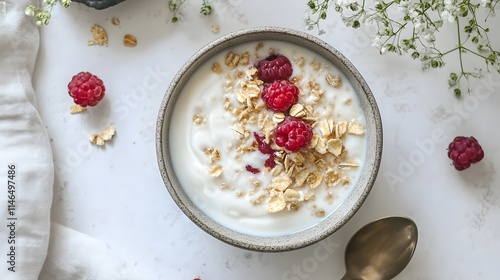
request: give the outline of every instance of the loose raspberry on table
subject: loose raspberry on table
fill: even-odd
[[[72,79],[68,85],[68,91],[69,95],[73,98],[75,103],[83,107],[94,106],[98,104],[103,98],[105,94],[105,87],[102,80],[89,72],[80,72],[72,77]]]
[[[309,124],[298,118],[287,116],[284,121],[278,124],[275,131],[275,141],[278,146],[283,147],[287,150],[291,152],[298,152],[303,148],[307,147],[311,140],[313,135],[312,127]]]
[[[448,151],[448,156],[453,162],[455,168],[460,171],[464,170],[468,168],[473,164],[478,162],[484,158],[484,152],[478,142],[474,137],[470,137],[458,136],[449,144]]]
[[[287,110],[292,106],[298,102],[299,96],[299,91],[298,87],[294,84],[287,80],[279,80],[265,86],[264,87],[261,95],[268,108],[274,111],[283,112]]]
[[[272,82],[276,80],[286,80],[290,78],[293,72],[293,68],[288,58],[282,55],[272,55],[262,60],[257,63],[258,76],[262,81],[267,82]]]

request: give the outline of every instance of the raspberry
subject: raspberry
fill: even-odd
[[[279,111],[283,112],[287,110],[292,106],[298,102],[299,96],[299,89],[292,83],[287,80],[279,80],[265,86],[262,92],[262,98],[266,104],[268,108],[274,111]]]
[[[448,156],[453,162],[455,168],[460,171],[469,168],[471,164],[476,163],[483,159],[484,155],[482,148],[474,137],[470,137],[458,136],[449,144],[448,151]]]
[[[265,142],[265,137],[260,135],[255,132],[254,133],[254,137],[258,145],[258,147],[259,151],[263,154],[267,154],[270,156],[269,157],[265,162],[264,166],[269,168],[270,169],[274,168],[276,166],[274,152],[276,151],[269,144]],[[250,171],[247,165],[247,171]]]
[[[276,166],[275,157],[274,153],[272,154],[270,154],[268,159],[265,162],[264,166],[270,169],[272,169]]]
[[[274,151],[271,146],[267,143],[265,141],[265,137],[260,135],[255,132],[254,133],[254,137],[257,142],[259,151],[263,154],[273,154],[274,152]]]
[[[265,59],[258,62],[257,67],[258,71],[258,75],[261,80],[265,82],[272,82],[276,80],[285,80],[289,79],[292,74],[293,70],[292,66],[288,58],[282,55],[271,55]]]
[[[255,174],[260,173],[260,169],[256,168],[254,168],[254,167],[250,165],[246,165],[246,167],[245,167],[247,171],[253,173],[251,174]]]
[[[69,95],[73,98],[75,103],[83,107],[94,106],[98,104],[100,100],[104,97],[105,93],[105,87],[102,80],[96,76],[88,72],[81,72],[72,77],[72,79],[68,85],[68,91]]]
[[[297,152],[306,147],[310,142],[312,138],[313,134],[312,128],[309,124],[298,118],[287,116],[284,121],[279,124],[278,125],[275,132],[275,141],[277,145],[286,149],[291,152]]]

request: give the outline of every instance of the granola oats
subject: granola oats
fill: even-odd
[[[75,114],[87,111],[87,108],[85,107],[83,107],[77,104],[74,105],[70,107],[70,112],[71,114]]]
[[[240,59],[240,55],[236,54],[232,52],[229,52],[226,57],[225,62],[226,65],[232,68],[234,68],[239,65],[238,64]]]
[[[91,27],[90,31],[93,38],[94,39],[88,40],[88,45],[97,45],[101,46],[105,45],[106,46],[108,45],[108,41],[107,32],[100,26],[96,24],[95,24]]]
[[[200,125],[206,122],[206,121],[205,117],[201,116],[197,114],[193,116],[193,121],[196,125]]]
[[[213,165],[209,170],[209,174],[213,176],[214,177],[219,177],[221,174],[222,176],[223,170],[222,166],[218,165]]]
[[[221,65],[217,62],[213,63],[212,67],[212,71],[217,74],[221,74],[222,73],[222,69]]]
[[[327,148],[328,152],[336,156],[338,156],[342,153],[343,143],[342,145],[342,140],[338,139],[329,139],[327,143]]]
[[[273,122],[277,123],[281,123],[285,118],[285,114],[281,112],[276,112],[278,113],[274,113],[273,118],[272,117]]]
[[[207,148],[204,152],[206,156],[210,158],[211,163],[214,163],[220,160],[221,158],[220,154],[218,150],[214,148]]]
[[[124,37],[123,42],[124,46],[129,47],[135,47],[137,44],[137,39],[134,35],[128,34],[127,33]]]
[[[212,27],[212,32],[215,33],[219,33],[220,31],[220,25],[218,24],[213,24]]]
[[[331,74],[332,73],[328,73],[325,77],[327,84],[335,88],[340,88],[342,85],[342,79],[340,76]]]
[[[298,192],[292,189],[287,189],[284,193],[285,201],[290,202],[296,202],[300,200],[301,196],[302,195]]]
[[[260,94],[265,84],[260,80],[257,69],[258,61],[271,55],[280,54],[280,48],[270,48],[266,43],[247,48],[235,48],[220,54],[217,59],[206,66],[209,73],[222,80],[218,92],[213,95],[220,99],[220,111],[217,116],[229,120],[226,129],[229,139],[216,143],[206,142],[202,150],[206,156],[205,163],[209,176],[213,177],[217,188],[231,195],[232,204],[246,203],[259,211],[267,211],[270,217],[284,217],[273,213],[294,211],[309,211],[310,216],[323,217],[331,212],[329,205],[336,203],[339,197],[338,192],[342,192],[360,169],[361,160],[358,151],[351,153],[353,135],[364,135],[364,128],[361,122],[350,120],[351,114],[342,115],[348,104],[355,104],[348,93],[347,79],[344,86],[341,77],[333,74],[336,70],[319,59],[297,53],[287,56],[293,63],[294,71],[290,79],[299,89],[299,102],[285,112],[275,112],[268,109]],[[276,128],[288,116],[299,118],[308,123],[313,129],[313,136],[307,147],[296,153],[292,153],[276,145],[274,132]],[[205,120],[215,117],[202,110],[196,109],[193,117],[192,128],[203,132],[214,127]],[[209,100],[205,98],[201,107]],[[241,181],[232,180],[234,176]]]
[[[336,138],[340,138],[347,132],[348,126],[347,122],[343,121],[342,122],[338,122],[335,127],[335,130]]]
[[[363,125],[359,122],[355,120],[350,121],[347,128],[347,133],[357,135],[363,135],[364,133],[364,129]]]
[[[285,209],[287,204],[286,205],[286,200],[284,194],[282,193],[280,193],[270,197],[269,202],[268,200],[267,210],[269,213],[273,213],[281,211]]]
[[[289,110],[289,114],[294,117],[301,118],[306,117],[307,113],[303,105],[299,104],[294,104]]]
[[[89,136],[89,138],[90,142],[97,145],[98,146],[104,146],[106,142],[111,140],[115,134],[116,130],[113,125],[110,125],[98,134],[94,134]]]

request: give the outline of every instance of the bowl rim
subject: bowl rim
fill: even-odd
[[[230,33],[215,40],[198,50],[194,55],[190,57],[173,78],[166,91],[160,106],[156,127],[156,147],[157,159],[162,179],[172,199],[184,214],[201,229],[216,238],[231,245],[248,250],[266,252],[276,252],[289,251],[305,247],[318,242],[334,233],[350,220],[359,209],[371,190],[375,182],[381,162],[383,137],[381,116],[374,96],[365,80],[351,62],[341,53],[329,44],[314,36],[304,32],[288,28],[269,26],[263,27],[247,28]],[[361,93],[365,98],[367,107],[362,110],[366,117],[367,108],[372,114],[374,144],[373,159],[369,167],[366,184],[360,193],[351,201],[351,205],[341,219],[331,226],[325,225],[318,233],[311,230],[324,221],[330,221],[328,215],[319,223],[310,228],[288,235],[266,237],[262,236],[253,236],[230,229],[221,225],[197,208],[194,202],[190,201],[177,180],[170,163],[168,141],[168,125],[175,100],[187,80],[184,75],[195,70],[193,65],[202,64],[221,51],[232,42],[238,42],[232,45],[244,44],[245,37],[252,36],[256,37],[276,35],[274,40],[295,43],[294,40],[301,40],[302,44],[314,45],[325,53],[336,59],[349,72],[341,71],[348,77],[351,84],[355,82],[358,88],[355,95],[359,98]],[[300,237],[308,233],[314,234],[304,239]],[[261,41],[266,39],[254,39],[249,41]]]

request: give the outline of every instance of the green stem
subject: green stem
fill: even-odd
[[[458,18],[456,18],[457,28],[457,29],[458,47],[457,47],[459,55],[459,60],[460,64],[461,74],[465,73],[464,72],[463,60],[462,55],[462,51],[463,47],[461,39],[461,35],[460,22]]]

